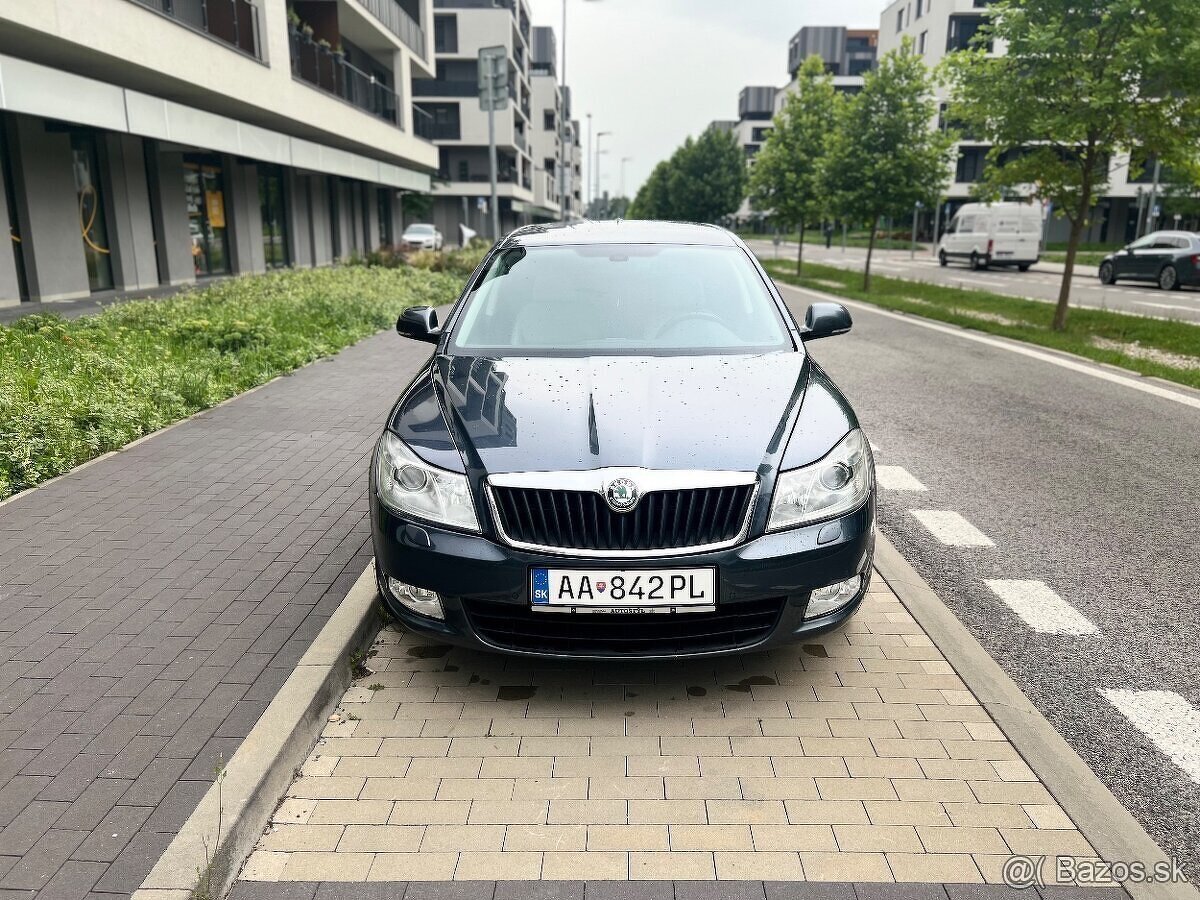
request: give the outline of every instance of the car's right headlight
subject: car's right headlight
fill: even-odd
[[[824,458],[808,466],[778,474],[768,524],[768,531],[791,528],[848,513],[858,507],[870,494],[874,481],[873,467],[867,442],[860,429],[853,429]]]
[[[380,500],[397,512],[433,522],[477,532],[480,528],[467,479],[464,475],[447,471],[430,465],[422,460],[393,433],[385,431],[379,443],[376,464],[376,487]]]

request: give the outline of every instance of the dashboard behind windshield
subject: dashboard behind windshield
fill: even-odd
[[[689,245],[593,244],[537,247],[515,247],[497,254],[465,300],[466,306],[452,339],[452,350],[515,353],[590,352],[598,355],[690,351],[703,352],[761,352],[793,348],[786,325],[756,268],[739,248]]]

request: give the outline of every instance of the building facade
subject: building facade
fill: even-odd
[[[432,0],[49,0],[0,0],[0,217],[10,237],[9,249],[0,253],[0,302],[65,300],[190,283],[216,276],[257,272],[280,266],[314,266],[393,242],[401,226],[404,193],[428,191],[439,161],[425,121],[412,107],[412,85],[432,75]]]
[[[914,48],[931,68],[939,64],[949,53],[969,47],[974,36],[985,23],[990,0],[893,0],[881,14],[879,52],[885,53],[899,48],[906,37],[912,40]],[[1153,174],[1151,168],[1135,165],[1132,173],[1128,154],[1118,154],[1110,161],[1108,191],[1098,200],[1090,229],[1084,235],[1084,242],[1124,243],[1135,239],[1141,222],[1146,230],[1171,225],[1162,211],[1156,221],[1148,208]],[[939,231],[943,231],[956,210],[973,199],[973,191],[982,178],[990,144],[965,136],[956,145],[948,186],[943,202],[934,217]],[[1047,241],[1066,241],[1069,227],[1065,219],[1048,216],[1046,231]],[[946,116],[948,87],[938,86],[939,117],[930,127],[945,128],[949,124]],[[1004,53],[1004,47],[991,47],[993,53]]]
[[[433,137],[438,149],[438,169],[434,184],[433,221],[452,244],[458,242],[460,223],[483,236],[491,236],[488,113],[480,107],[478,54],[482,48],[503,47],[506,53],[509,101],[505,109],[494,113],[501,234],[530,221],[535,210],[533,130],[534,118],[531,76],[532,26],[526,0],[434,0],[435,56],[436,78],[415,84],[420,107],[433,120]]]

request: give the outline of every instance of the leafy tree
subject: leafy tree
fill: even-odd
[[[843,219],[868,223],[870,236],[862,289],[870,290],[871,263],[880,221],[886,216],[899,217],[910,215],[919,201],[929,206],[936,202],[947,181],[951,136],[932,127],[938,109],[932,95],[933,80],[921,57],[914,53],[911,39],[906,38],[901,48],[884,55],[877,70],[865,74],[863,90],[840,105],[822,172],[834,211]]]
[[[688,138],[672,159],[669,186],[671,202],[671,217],[683,221],[706,223],[717,223],[736,212],[745,196],[747,169],[744,153],[734,133],[711,128],[706,130],[695,140]]]
[[[735,135],[709,128],[697,139],[689,137],[668,160],[659,163],[635,197],[629,211],[630,217],[715,223],[737,211],[745,192],[746,168],[744,157]]]
[[[1107,185],[1111,156],[1123,150],[1157,155],[1167,165],[1188,167],[1200,135],[1200,29],[1194,0],[998,0],[990,7],[990,19],[971,49],[953,54],[946,63],[953,90],[952,115],[978,138],[993,144],[984,183],[996,193],[1017,188],[1049,200],[1070,225],[1067,255],[1053,326],[1056,331],[1065,329],[1077,250],[1090,222],[1094,201]],[[1004,55],[990,55],[989,46],[1004,45]]]
[[[820,57],[813,55],[806,60],[799,69],[796,91],[789,94],[750,172],[750,199],[757,208],[771,210],[779,224],[799,229],[799,247],[796,264],[796,273],[801,274],[806,225],[816,220],[827,211],[828,197],[822,182],[821,173],[829,137],[834,127],[839,97]]]
[[[638,191],[629,210],[630,217],[640,219],[661,219],[670,218],[670,201],[668,196],[671,164],[671,160],[665,160],[658,163],[647,180]]]

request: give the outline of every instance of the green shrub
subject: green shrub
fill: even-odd
[[[68,321],[56,315],[29,315],[0,330],[0,499],[60,474],[85,461],[321,357],[330,355],[366,336],[392,326],[400,310],[414,304],[441,305],[452,301],[460,290],[461,278],[403,267],[346,267],[236,278],[160,301],[135,301],[113,306],[99,315]]]

